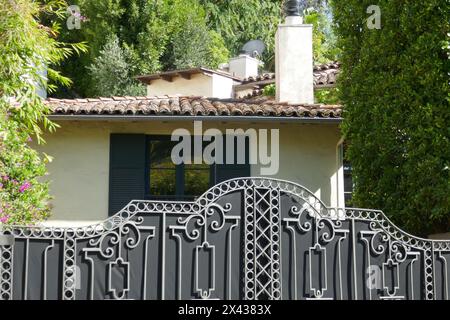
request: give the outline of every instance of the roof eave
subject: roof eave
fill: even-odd
[[[158,80],[165,80],[168,78],[180,77],[185,78],[193,74],[200,74],[209,75],[216,74],[221,76],[226,77],[238,82],[242,82],[242,79],[222,71],[209,69],[204,67],[200,67],[196,68],[175,70],[158,73],[147,75],[143,75],[137,76],[134,78],[145,84],[150,85],[151,81]]]
[[[140,121],[206,121],[229,122],[290,122],[324,124],[339,124],[343,121],[342,117],[325,118],[321,117],[309,117],[279,116],[194,116],[172,115],[99,115],[101,114],[93,115],[82,114],[84,115],[71,114],[69,115],[59,114],[48,115],[48,119],[55,121],[133,121],[131,122]]]

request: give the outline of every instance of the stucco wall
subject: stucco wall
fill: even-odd
[[[215,74],[210,75],[198,74],[193,74],[190,79],[186,79],[179,76],[173,77],[171,82],[162,79],[152,80],[151,84],[147,86],[147,95],[150,96],[175,95],[193,95],[220,98],[232,98],[233,79]]]
[[[202,96],[211,97],[213,92],[213,84],[212,77],[207,75],[199,74],[193,74],[190,79],[186,79],[178,76],[173,78],[171,82],[161,79],[156,80],[152,80],[151,84],[147,86],[147,95],[150,96],[174,95],[178,94],[182,95],[188,93],[189,91],[189,95],[195,95]]]
[[[46,136],[47,144],[38,148],[55,158],[49,165],[51,187],[53,210],[53,216],[46,224],[55,225],[63,225],[72,224],[74,220],[79,224],[86,224],[107,218],[108,206],[109,171],[109,139],[111,133],[127,133],[170,134],[174,129],[183,128],[193,131],[193,122],[124,122],[62,121],[56,133]],[[340,167],[337,155],[337,147],[340,137],[337,125],[302,124],[238,123],[209,122],[203,124],[203,130],[210,128],[226,129],[231,128],[280,129],[280,168],[278,174],[272,177],[293,181],[303,185],[312,191],[328,205],[337,206],[342,190],[338,190],[338,181],[336,173]],[[260,165],[253,165],[251,171],[253,176],[260,176]]]

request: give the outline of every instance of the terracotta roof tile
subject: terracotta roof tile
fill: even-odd
[[[247,78],[243,79],[242,83],[245,84],[249,83],[262,81],[267,80],[274,80],[275,78],[275,73],[266,73],[256,76],[251,76]]]
[[[341,118],[342,114],[342,107],[338,105],[322,105],[318,104],[308,105],[291,105],[284,103],[278,103],[266,97],[256,97],[254,100],[250,99],[241,99],[237,100],[229,99],[224,100],[201,97],[165,97],[147,97],[138,99],[135,97],[115,97],[111,99],[104,98],[92,99],[48,99],[46,103],[48,104],[54,115],[108,115],[112,116],[116,115],[153,116],[163,115],[200,116],[246,116],[250,117],[255,116],[289,117],[324,118]]]
[[[315,88],[319,88],[330,87],[335,86],[337,77],[340,71],[340,62],[333,62],[331,63],[317,65],[313,67],[313,79]],[[245,98],[249,98],[261,95],[262,93],[262,88],[270,84],[275,83],[275,73],[266,73],[253,77],[249,77],[242,80],[242,84],[234,86],[237,88],[236,97],[243,98],[239,93],[239,91],[250,86],[253,86],[253,90],[251,94],[246,95]]]

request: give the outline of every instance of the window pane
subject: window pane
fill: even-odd
[[[170,158],[168,159],[162,159],[161,162],[154,163],[149,167],[152,169],[169,169],[174,170],[176,167],[176,165],[172,162]]]
[[[150,198],[163,199],[190,200],[204,193],[210,187],[210,166],[206,164],[188,164],[176,165],[172,162],[171,155],[172,148],[179,142],[173,142],[169,140],[157,140],[157,137],[152,137],[148,144],[149,170],[149,186],[148,191]],[[195,151],[192,145],[191,152]],[[194,160],[193,153],[191,159]]]
[[[175,165],[171,158],[171,153],[173,146],[178,142],[167,141],[163,141],[151,140],[149,146],[149,150],[150,168],[170,168],[174,169]]]
[[[185,164],[185,170],[209,170],[210,168],[211,167],[207,164],[203,163],[201,164]]]
[[[192,196],[198,196],[202,194],[209,188],[210,184],[210,174],[209,165],[205,164],[199,165],[185,165],[185,195]]]
[[[150,169],[150,196],[157,196],[176,195],[176,171],[172,169]]]

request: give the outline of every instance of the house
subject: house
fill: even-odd
[[[328,206],[344,207],[344,184],[342,139],[339,125],[342,120],[342,106],[314,104],[314,90],[334,85],[339,69],[339,63],[313,67],[312,46],[312,25],[301,24],[300,17],[290,15],[278,29],[276,41],[276,74],[258,74],[259,61],[247,55],[241,55],[229,61],[228,70],[212,70],[200,67],[141,76],[137,78],[148,85],[148,95],[143,97],[121,97],[86,99],[48,99],[47,102],[53,112],[50,118],[61,126],[56,133],[45,137],[47,145],[37,147],[55,158],[48,166],[54,216],[44,224],[53,226],[84,225],[101,221],[117,212],[132,199],[193,200],[213,185],[231,178],[247,176],[265,176],[292,181],[307,187]],[[235,160],[240,156],[246,161],[227,163],[208,163],[203,160],[192,164],[175,164],[169,159],[175,142],[170,140],[173,132],[180,129],[195,135],[211,130],[223,133],[226,141],[227,132],[233,131],[233,144],[224,148],[224,153],[234,153]],[[273,173],[263,169],[268,167],[267,159],[261,159],[261,153],[251,156],[257,142],[247,137],[244,150],[238,148],[239,136],[249,136],[249,131],[267,134],[266,156],[272,151]],[[261,88],[272,83],[276,84],[277,92],[276,100],[261,96]]]
[[[250,57],[240,56],[230,62],[228,72],[198,68],[141,76],[140,80],[148,84],[148,96],[66,100],[48,99],[52,119],[62,126],[56,134],[46,136],[47,144],[39,148],[56,158],[49,166],[54,217],[44,224],[68,228],[26,226],[6,228],[0,232],[0,299],[63,299],[67,300],[122,299],[262,299],[355,300],[448,299],[450,241],[417,238],[400,230],[380,210],[344,208],[346,190],[343,157],[343,143],[339,127],[342,117],[342,106],[314,104],[314,88],[331,85],[338,71],[338,64],[312,68],[312,26],[302,24],[299,15],[299,1],[286,1],[288,16],[276,34],[276,76],[254,74],[258,62]],[[259,90],[269,83],[275,83],[277,95],[274,100],[259,95]]]

